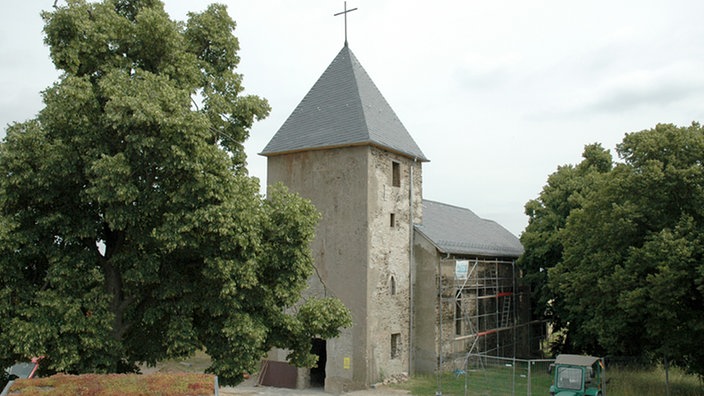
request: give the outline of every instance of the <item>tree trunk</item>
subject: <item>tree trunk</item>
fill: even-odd
[[[664,358],[665,380],[666,378],[666,395],[669,396],[670,396],[670,392],[669,375],[669,362],[667,356],[664,357]]]
[[[105,244],[105,255],[101,266],[105,277],[105,287],[106,291],[111,297],[110,311],[114,314],[113,325],[113,336],[116,340],[121,341],[127,331],[129,326],[124,320],[124,313],[129,303],[125,297],[123,291],[122,275],[119,269],[113,263],[112,259],[121,248],[124,242],[125,236],[124,231],[113,231],[105,224],[105,233],[106,237]]]

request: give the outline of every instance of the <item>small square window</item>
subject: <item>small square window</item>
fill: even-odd
[[[399,358],[400,356],[400,333],[395,333],[391,335],[391,357],[392,359]]]
[[[400,170],[400,163],[395,161],[392,161],[392,186],[395,187],[400,187],[400,177],[401,179]]]

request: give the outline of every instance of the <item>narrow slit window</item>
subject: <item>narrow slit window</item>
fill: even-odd
[[[390,278],[390,293],[391,295],[395,295],[396,293],[396,283],[395,278],[396,277],[392,276]]]
[[[395,161],[392,161],[392,186],[395,187],[400,187],[400,163]]]
[[[395,213],[391,213],[390,216],[390,227],[393,228],[395,227],[396,220],[395,217]]]
[[[400,333],[395,333],[391,335],[391,357],[392,359],[399,358],[400,356]]]
[[[460,297],[456,299],[455,312],[455,333],[458,337],[459,336],[463,335],[462,330],[462,302],[461,297]]]

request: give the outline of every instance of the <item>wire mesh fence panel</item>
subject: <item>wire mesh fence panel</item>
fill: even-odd
[[[455,369],[452,374],[446,373],[443,377],[443,395],[493,396],[498,395],[542,395],[547,394],[551,381],[548,369],[553,360],[529,360],[495,357],[477,354],[471,354],[466,356],[464,363],[464,369]]]
[[[519,360],[486,356],[487,355],[469,355],[467,359],[465,375],[465,379],[467,384],[467,395],[522,395],[526,394],[528,373],[528,365],[524,362]]]
[[[554,363],[554,359],[542,359],[538,360],[529,360],[528,363],[529,367],[528,384],[528,389],[527,396],[538,395],[547,395],[551,384],[552,384],[552,376],[549,371],[550,365]]]
[[[541,396],[548,395],[553,379],[548,370],[554,359],[542,359],[526,360],[495,357],[479,354],[471,354],[461,357],[457,354],[458,358],[446,361],[441,375],[434,378],[436,386],[431,391],[418,394],[450,396],[499,396],[514,395]],[[607,381],[601,389],[603,395],[616,396],[659,396],[668,394],[687,396],[704,396],[704,386],[698,376],[692,375],[677,367],[669,367],[669,372],[665,373],[665,368],[660,365],[634,358],[610,357],[605,359],[606,367],[605,377]]]

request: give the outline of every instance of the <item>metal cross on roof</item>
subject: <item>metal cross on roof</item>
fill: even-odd
[[[347,13],[348,13],[358,9],[356,8],[350,9],[348,10],[346,6],[346,0],[344,3],[344,11],[333,14],[335,15],[333,16],[344,15],[345,36],[345,45],[346,47],[348,43],[347,40]]]

